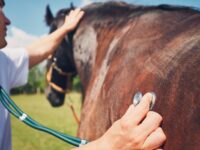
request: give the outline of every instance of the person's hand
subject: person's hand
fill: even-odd
[[[160,150],[159,148],[162,146],[166,139],[166,137],[163,131],[159,126],[162,121],[162,117],[157,113],[152,111],[149,111],[152,95],[150,93],[146,93],[143,97],[141,102],[135,108],[133,104],[131,105],[123,117],[114,123],[108,131],[100,138],[95,141],[89,143],[74,150],[129,150]]]
[[[103,143],[104,147],[105,146],[104,150],[151,150],[158,149],[163,144],[166,139],[166,137],[162,129],[162,128],[159,127],[162,120],[162,117],[157,113],[149,110],[150,105],[152,96],[150,93],[146,93],[142,99],[141,103],[135,107],[131,105],[124,116],[119,120],[115,122],[111,128],[98,140]]]
[[[84,13],[80,8],[76,8],[78,9],[72,10],[70,11],[69,15],[66,16],[65,21],[63,27],[65,27],[65,28],[68,32],[73,30],[74,29],[75,29],[82,17],[83,17]]]

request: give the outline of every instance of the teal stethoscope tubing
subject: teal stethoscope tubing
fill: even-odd
[[[8,95],[2,87],[0,85],[0,100],[4,107],[13,115],[29,126],[35,129],[45,132],[54,136],[74,146],[78,147],[82,145],[84,145],[88,143],[88,141],[78,138],[67,135],[46,127],[40,124],[24,113],[13,101]]]

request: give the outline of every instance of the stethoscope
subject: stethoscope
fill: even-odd
[[[27,125],[35,129],[45,132],[54,136],[74,146],[79,147],[88,143],[88,141],[83,139],[78,138],[65,134],[59,132],[52,129],[46,127],[40,124],[34,120],[21,110],[8,95],[4,89],[0,86],[0,100],[4,107],[14,116],[18,119],[20,120]]]
[[[137,92],[134,96],[133,98],[133,102],[134,106],[137,106],[141,101],[143,96],[141,92]],[[149,92],[151,95],[151,101],[150,106],[150,110],[152,110],[155,104],[156,98],[156,94],[153,92]]]
[[[88,141],[84,139],[82,139],[65,134],[54,130],[44,126],[34,120],[21,110],[14,102],[9,96],[4,89],[0,86],[0,100],[4,107],[14,116],[18,119],[20,120],[27,125],[35,129],[45,132],[62,140],[74,146],[79,147],[88,143]],[[135,106],[139,104],[142,99],[142,94],[141,92],[137,92],[133,98],[133,103]],[[152,109],[155,103],[156,97],[155,93],[153,92],[151,92],[152,96],[150,107],[150,109]]]

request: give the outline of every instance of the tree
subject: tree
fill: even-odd
[[[28,83],[24,86],[12,89],[11,92],[11,94],[19,94],[23,93],[30,94],[40,93],[44,92],[45,84],[45,70],[39,66],[37,66],[33,68],[29,71]]]

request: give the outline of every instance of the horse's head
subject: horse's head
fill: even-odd
[[[60,106],[64,103],[65,93],[71,88],[72,78],[77,74],[75,64],[73,57],[72,42],[72,37],[73,33],[69,33],[69,34],[65,36],[65,37],[61,43],[57,48],[56,52],[51,56],[49,58],[47,64],[47,72],[46,77],[48,85],[45,91],[47,97],[52,106],[57,107],[55,106]],[[59,11],[55,17],[53,16],[49,6],[47,6],[46,11],[46,15],[45,17],[47,25],[50,27],[50,33],[54,31],[61,26],[64,22],[65,16],[74,8],[71,4],[71,8],[67,9],[63,9]]]

